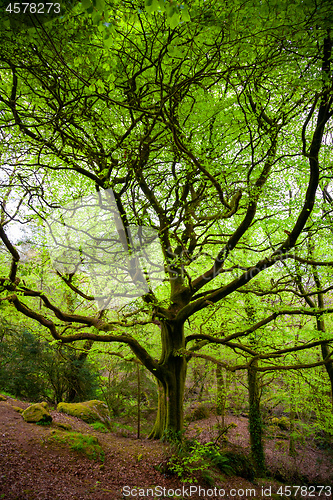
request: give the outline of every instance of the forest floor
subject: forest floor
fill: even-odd
[[[151,500],[166,498],[215,500],[225,498],[240,500],[266,499],[270,500],[290,498],[332,499],[328,486],[321,491],[318,485],[328,485],[333,482],[333,465],[332,452],[319,449],[307,443],[296,447],[297,455],[292,458],[288,455],[288,440],[280,432],[279,437],[264,440],[268,470],[274,471],[276,479],[279,475],[290,485],[297,484],[294,478],[305,477],[307,486],[301,495],[295,496],[296,489],[292,490],[292,497],[278,494],[284,491],[285,485],[274,479],[257,480],[253,483],[240,477],[217,476],[213,486],[200,483],[182,483],[177,476],[159,472],[156,468],[171,453],[167,445],[161,442],[122,436],[117,433],[100,433],[81,420],[52,410],[53,421],[51,426],[40,426],[25,422],[20,414],[14,410],[12,406],[27,407],[27,403],[8,398],[0,403],[0,500],[113,500],[143,498]],[[59,424],[70,424],[72,431],[96,436],[105,454],[104,461],[88,458],[51,437],[55,435],[66,435],[67,431],[59,429]],[[235,424],[228,434],[228,444],[246,454],[249,450],[248,419],[244,417],[228,416],[226,424]],[[204,442],[210,441],[216,433],[216,417],[212,417],[190,424],[187,430],[187,437],[199,437]]]

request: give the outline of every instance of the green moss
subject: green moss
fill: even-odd
[[[102,422],[95,422],[92,424],[91,425],[96,431],[104,433],[108,433],[109,431],[106,427]]]
[[[201,404],[192,410],[190,414],[185,417],[185,420],[191,422],[203,419],[209,418],[211,415],[211,408],[208,407],[202,404]]]
[[[80,418],[86,422],[90,424],[97,422],[102,422],[105,426],[110,427],[111,420],[108,411],[107,405],[101,401],[95,400],[85,402],[79,403],[59,403],[57,407],[57,411],[61,412]]]
[[[66,423],[59,422],[55,424],[57,425],[56,426],[61,429],[68,431],[70,431],[72,429],[71,425]]]
[[[52,422],[52,418],[48,410],[47,403],[43,402],[45,403],[40,403],[34,404],[30,406],[25,410],[22,412],[22,416],[25,421],[28,422],[33,423],[37,423],[44,422],[42,423]]]
[[[229,461],[232,466],[234,472],[236,476],[242,477],[250,481],[253,481],[255,474],[255,469],[253,464],[249,457],[241,452],[228,451],[223,454]]]
[[[12,406],[12,409],[17,412],[21,414],[23,413],[24,409],[23,409],[20,407],[16,406]]]
[[[269,420],[269,424],[272,426],[273,425],[278,427],[283,430],[289,430],[290,428],[290,421],[286,416],[285,418],[284,416],[280,418],[274,417]]]
[[[97,437],[92,435],[75,432],[68,432],[64,434],[59,431],[52,431],[50,436],[49,441],[57,442],[69,446],[71,450],[81,453],[90,459],[97,460],[104,462],[104,452],[98,441]]]
[[[290,428],[290,420],[286,417],[281,417],[278,424],[281,429],[284,430],[289,430]]]

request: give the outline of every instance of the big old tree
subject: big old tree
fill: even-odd
[[[240,290],[256,277],[283,260],[302,258],[303,232],[316,205],[316,194],[322,177],[327,177],[328,168],[321,156],[332,116],[331,11],[327,2],[302,2],[281,6],[281,2],[261,2],[260,8],[249,1],[237,3],[188,1],[191,20],[159,11],[159,2],[147,3],[149,14],[134,3],[121,3],[105,23],[98,19],[74,9],[71,15],[25,30],[16,26],[15,38],[9,26],[1,32],[1,76],[0,115],[3,143],[1,239],[9,272],[1,278],[2,300],[49,330],[54,339],[67,344],[80,340],[125,343],[156,378],[159,389],[158,415],[151,437],[161,437],[164,431],[181,432],[183,425],[183,399],[187,360],[184,354],[189,319]],[[163,294],[149,288],[141,299],[115,316],[114,311],[102,308],[98,310],[86,306],[95,299],[73,272],[57,272],[59,277],[81,301],[81,311],[72,312],[64,301],[60,306],[51,292],[29,284],[29,276],[22,280],[20,254],[9,234],[15,220],[26,224],[33,216],[48,223],[54,209],[75,198],[112,189],[126,239],[128,227],[151,227],[158,233],[165,265]],[[160,331],[160,356],[156,361],[130,329],[152,322]],[[276,312],[243,332],[243,336],[274,320]],[[275,225],[269,243],[260,224]],[[291,213],[286,209],[291,186],[294,192]],[[222,338],[227,345],[240,334],[236,332]],[[195,343],[191,349],[198,350],[201,344]],[[199,340],[193,334],[189,341]]]

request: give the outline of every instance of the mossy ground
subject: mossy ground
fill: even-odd
[[[54,430],[52,430],[48,439],[49,441],[64,444],[69,446],[71,450],[76,451],[83,454],[89,459],[98,460],[102,462],[104,461],[104,452],[96,436],[91,435],[87,434],[83,434],[78,432],[65,432]]]
[[[72,498],[79,498],[83,500],[123,500],[122,488],[124,485],[150,487],[157,484],[168,489],[182,487],[176,474],[169,475],[161,473],[155,468],[169,452],[165,443],[142,439],[135,439],[135,432],[129,437],[121,437],[118,432],[98,433],[88,424],[77,418],[51,410],[53,421],[51,430],[56,430],[64,438],[71,434],[56,427],[58,423],[68,423],[77,434],[90,435],[97,434],[98,441],[105,454],[104,462],[90,458],[82,451],[68,448],[75,443],[48,440],[51,429],[26,423],[19,414],[14,411],[12,405],[26,408],[28,403],[10,399],[5,402],[0,402],[0,428],[1,442],[0,465],[0,495],[6,500],[68,500]],[[301,473],[305,472],[304,465],[313,468],[307,472],[309,481],[313,477],[308,474],[320,474],[321,485],[332,477],[331,453],[327,451],[308,446],[299,449],[299,456],[290,458],[287,454],[275,449],[275,439],[266,439],[268,465],[283,467],[288,476],[283,484],[292,484],[293,466],[296,460]],[[208,485],[198,484],[207,488],[219,484],[228,492],[232,489],[256,489],[257,493],[272,484],[272,491],[276,492],[281,483],[272,479],[258,479],[253,483],[241,477],[226,476],[223,482],[219,483],[220,474],[210,472],[210,476],[203,478]],[[228,434],[228,446],[238,443],[235,452],[246,451],[248,444],[248,418],[228,416],[225,424],[230,425],[231,420],[238,425],[231,428]],[[207,443],[216,435],[216,415],[200,421],[200,438]],[[187,430],[188,437],[196,433],[194,422]],[[246,496],[239,496],[236,500],[245,500]],[[296,500],[312,499],[304,496]],[[79,438],[78,447],[84,446]],[[257,500],[262,499],[261,495],[255,495]],[[193,500],[199,500],[198,496],[192,496]],[[219,500],[214,497],[208,497],[212,500]],[[272,494],[267,500],[275,498]]]

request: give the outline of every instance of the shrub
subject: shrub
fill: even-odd
[[[0,343],[0,388],[8,392],[16,397],[24,397],[34,401],[42,399],[45,389],[45,384],[39,368],[39,361],[42,350],[40,343],[25,327],[18,332],[8,328],[5,335]]]
[[[176,475],[184,482],[197,482],[196,476],[199,475],[206,481],[210,482],[211,478],[211,473],[214,468],[225,474],[230,475],[234,473],[233,463],[229,456],[221,450],[218,446],[211,442],[206,444],[202,444],[196,440],[186,440],[182,441],[178,439],[173,443],[171,448],[173,452],[171,456],[160,468],[162,472],[168,472]]]
[[[111,360],[106,368],[106,373],[109,375],[101,377],[100,389],[102,393],[103,397],[107,404],[111,415],[115,417],[123,417],[127,416],[134,417],[137,413],[138,394],[137,375],[137,369],[136,364],[117,360]],[[140,401],[142,410],[157,406],[157,394],[156,383],[150,379],[144,371],[140,371],[141,399]]]
[[[235,475],[242,477],[251,481],[255,478],[255,469],[253,464],[248,456],[240,452],[229,451],[225,451],[224,455],[229,461],[232,465],[233,470]]]
[[[76,351],[67,346],[50,345],[46,342],[42,342],[27,329],[1,321],[0,326],[1,333],[0,350],[0,389],[9,393],[16,398],[25,398],[37,402],[44,399],[57,402],[67,401],[75,395],[74,400],[80,401],[94,398],[97,388],[97,373],[93,366],[85,360],[77,359]]]

